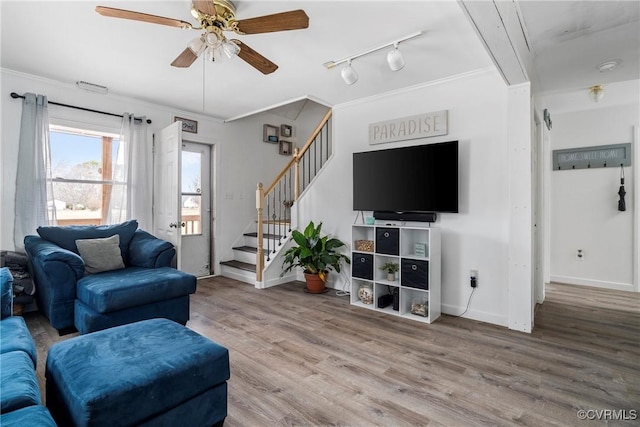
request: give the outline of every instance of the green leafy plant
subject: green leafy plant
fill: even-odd
[[[399,269],[399,264],[397,263],[392,262],[388,262],[386,263],[380,267],[380,269],[385,271],[390,274],[392,274],[396,273]]]
[[[327,271],[334,268],[339,274],[342,260],[350,265],[350,259],[345,255],[338,253],[337,249],[346,245],[337,238],[331,238],[327,235],[321,236],[322,222],[316,226],[312,220],[307,226],[302,233],[296,230],[291,233],[296,245],[288,249],[284,254],[283,267],[286,267],[282,274],[286,273],[296,267],[302,267],[305,273],[312,274],[319,274],[322,279],[326,280]]]

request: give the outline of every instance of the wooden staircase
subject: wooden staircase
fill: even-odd
[[[257,268],[256,265],[256,258],[258,250],[258,231],[244,233],[242,237],[242,244],[232,248],[234,256],[232,260],[220,262],[222,275],[255,285]],[[277,248],[284,244],[285,240],[291,229],[290,220],[280,222],[280,233],[263,232],[263,242],[268,241],[268,247]],[[263,228],[267,227],[263,224]]]
[[[302,193],[310,184],[332,153],[330,134],[332,111],[329,110],[301,149],[295,148],[291,161],[287,164],[270,185],[264,188],[262,183],[258,183],[256,193],[256,203],[257,217],[255,231],[249,231],[243,234],[241,244],[233,248],[234,258],[220,263],[222,275],[255,285],[260,288],[264,287],[263,273],[289,239],[293,228],[297,225],[292,223],[292,208]]]

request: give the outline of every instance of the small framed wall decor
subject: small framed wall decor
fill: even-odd
[[[292,153],[292,144],[290,141],[280,140],[279,143],[279,154],[287,156],[290,156]]]
[[[179,121],[183,122],[182,123],[182,130],[185,132],[194,133],[198,133],[198,123],[197,121],[176,116],[175,118],[174,116],[174,122]]]
[[[280,128],[280,133],[282,137],[291,137],[292,135],[292,126],[288,125],[282,124]]]
[[[278,143],[279,139],[279,131],[278,127],[271,125],[267,124],[263,124],[263,140],[264,142],[273,143]]]

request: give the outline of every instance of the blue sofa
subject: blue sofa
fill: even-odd
[[[1,299],[0,318],[0,383],[2,389],[0,393],[0,425],[4,427],[17,426],[27,427],[32,426],[57,426],[46,407],[42,406],[41,395],[36,374],[37,356],[35,344],[23,318],[18,316],[12,316],[12,304],[13,296],[12,287],[13,279],[8,268],[0,268]]]
[[[151,318],[166,318],[185,325],[189,318],[189,295],[196,291],[196,277],[170,267],[176,251],[171,243],[157,238],[139,228],[135,219],[120,224],[97,226],[60,226],[38,227],[38,236],[25,236],[25,252],[29,256],[31,274],[36,286],[36,299],[40,310],[49,320],[51,325],[62,333],[74,327],[82,334]],[[115,256],[121,257],[120,266],[110,266],[103,270],[88,272],[89,265],[94,266],[93,261],[89,262],[86,252],[83,256],[79,241],[105,244],[107,249],[114,249],[112,239],[117,236],[116,243],[120,249]],[[108,258],[109,250],[105,250],[105,255],[98,258]]]

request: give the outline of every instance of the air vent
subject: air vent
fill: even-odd
[[[85,90],[97,93],[106,94],[108,93],[108,89],[107,87],[83,81],[77,81],[76,84],[79,88]]]

